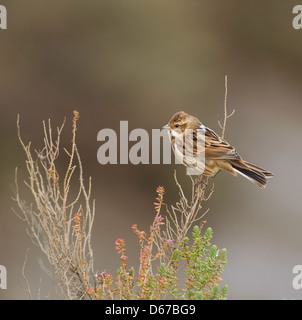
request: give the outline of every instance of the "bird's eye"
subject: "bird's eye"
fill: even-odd
[[[176,124],[175,127],[178,128],[179,126],[179,124]]]

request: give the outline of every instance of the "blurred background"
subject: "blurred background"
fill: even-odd
[[[41,262],[46,263],[45,258],[28,238],[25,224],[13,214],[14,170],[18,166],[21,177],[25,175],[25,157],[17,139],[16,119],[19,112],[23,139],[38,149],[42,146],[42,121],[51,118],[54,126],[60,125],[66,115],[67,120],[61,145],[70,146],[72,111],[76,108],[80,113],[77,137],[86,177],[93,176],[93,195],[96,200],[96,216],[93,233],[93,244],[96,271],[114,272],[119,265],[119,258],[114,249],[115,238],[125,238],[130,265],[138,266],[138,243],[130,227],[135,222],[141,230],[147,230],[154,217],[155,188],[160,184],[166,188],[166,203],[174,204],[179,194],[172,177],[175,167],[182,185],[188,192],[191,184],[183,166],[169,165],[100,165],[96,158],[98,147],[97,132],[105,127],[119,131],[120,120],[129,120],[129,130],[141,127],[151,133],[152,128],[161,128],[175,112],[183,110],[196,116],[206,125],[220,134],[218,120],[223,120],[224,76],[228,75],[228,107],[230,112],[235,108],[236,112],[228,122],[225,137],[237,150],[243,158],[275,173],[265,189],[260,189],[243,178],[235,178],[226,173],[220,173],[215,179],[215,192],[204,208],[210,210],[206,217],[207,225],[213,228],[214,236],[212,243],[228,249],[228,262],[223,278],[229,288],[228,299],[301,299],[302,290],[295,290],[292,285],[294,265],[302,264],[301,160],[302,112],[302,30],[295,30],[292,25],[294,1],[231,0],[193,1],[165,0],[159,1],[107,1],[103,0],[67,1],[1,0],[8,13],[8,30],[0,30],[0,143],[1,147],[0,186],[0,264],[6,266],[8,274],[7,290],[0,290],[0,299],[28,299],[22,274],[22,268],[26,252],[30,247],[25,272],[35,300],[40,286],[40,299],[56,297],[53,281],[40,267]],[[23,184],[20,193],[26,190]]]

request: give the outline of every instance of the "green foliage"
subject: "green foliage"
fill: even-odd
[[[156,215],[153,224],[150,228],[150,234],[149,238],[144,231],[138,231],[136,224],[132,228],[139,240],[140,248],[140,265],[137,279],[134,275],[134,268],[128,269],[125,242],[123,239],[116,239],[116,249],[120,255],[121,266],[116,273],[116,277],[110,274],[104,272],[98,275],[97,286],[95,289],[90,288],[88,292],[93,299],[171,299],[204,300],[225,299],[227,292],[227,285],[220,288],[219,284],[222,280],[221,276],[227,261],[226,249],[218,250],[216,245],[211,245],[210,242],[213,236],[213,232],[211,228],[207,228],[203,234],[202,231],[203,224],[200,226],[196,225],[193,227],[191,245],[188,237],[184,237],[182,242],[177,247],[172,239],[163,239],[161,238],[160,229],[164,224],[163,219],[159,214],[163,199],[163,189],[157,199],[160,203],[156,203]],[[164,255],[169,258],[163,260]],[[179,278],[185,279],[181,282]],[[163,241],[159,242],[158,237]],[[160,247],[158,243],[163,243]],[[153,246],[154,242],[158,245]]]
[[[211,228],[207,228],[203,234],[202,230],[203,224],[193,226],[191,245],[188,237],[183,237],[183,240],[179,242],[167,237],[167,233],[161,231],[164,218],[159,214],[163,201],[164,188],[160,187],[157,190],[158,196],[155,205],[156,213],[148,238],[146,232],[138,230],[136,225],[131,226],[138,238],[140,247],[140,263],[138,277],[135,277],[133,268],[128,269],[125,242],[122,238],[115,241],[116,250],[120,256],[121,266],[116,273],[115,277],[111,274],[103,272],[98,275],[96,288],[90,288],[88,294],[94,299],[145,299],[150,300],[161,299],[212,300],[225,298],[228,288],[226,285],[220,289],[219,284],[222,280],[221,276],[227,261],[226,249],[218,250],[216,245],[211,245],[210,242],[213,236],[213,232]],[[180,281],[179,278],[184,279],[184,281]]]
[[[226,249],[218,250],[216,245],[211,246],[210,241],[212,238],[213,233],[211,228],[208,228],[202,236],[199,226],[194,226],[193,233],[192,233],[194,242],[190,249],[186,245],[184,252],[184,258],[186,261],[186,267],[185,271],[186,277],[185,284],[186,292],[188,292],[188,299],[222,299],[227,293],[227,286],[225,286],[220,290],[218,282],[222,281],[221,274],[222,274],[227,261],[226,254]]]

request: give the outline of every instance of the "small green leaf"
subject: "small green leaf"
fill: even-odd
[[[212,238],[213,234],[212,228],[210,227],[206,230],[205,235],[205,237],[210,240]]]
[[[174,262],[178,262],[180,258],[181,253],[179,249],[176,249],[174,252],[172,257],[173,261]]]
[[[210,253],[209,254],[211,258],[215,258],[215,257],[217,253],[217,246],[215,245],[213,245],[210,250]]]
[[[225,285],[221,290],[221,297],[223,297],[227,295],[228,289],[228,285]]]
[[[193,229],[193,237],[195,238],[200,237],[200,230],[198,226],[196,224]]]
[[[202,291],[198,291],[196,294],[196,300],[203,300],[203,295]]]

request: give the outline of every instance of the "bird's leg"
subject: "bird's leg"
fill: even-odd
[[[197,186],[201,184],[201,183],[205,185],[206,186],[208,186],[208,184],[206,180],[206,176],[202,175],[200,175],[196,178],[195,182],[195,186]]]

